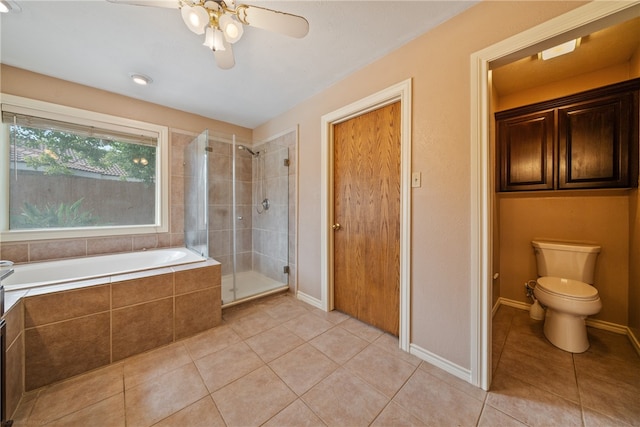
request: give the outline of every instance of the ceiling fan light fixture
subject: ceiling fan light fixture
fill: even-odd
[[[206,41],[202,44],[208,47],[214,51],[224,51],[225,49],[224,41],[224,37],[221,30],[212,26],[208,26],[206,29],[205,40]]]
[[[7,13],[14,12],[12,13],[20,12],[21,10],[20,6],[12,0],[0,0],[0,13]]]
[[[223,33],[226,40],[230,43],[234,43],[238,41],[242,37],[244,29],[242,24],[232,17],[232,16],[224,14],[219,18],[219,22],[220,28]]]
[[[224,51],[225,49],[224,40],[224,36],[221,30],[217,28],[216,27],[213,31],[213,45],[212,50],[215,51]]]
[[[206,28],[205,36],[205,40],[203,44],[205,46],[211,49],[213,49],[214,34],[213,30],[214,29],[210,26]]]
[[[209,13],[204,7],[200,6],[183,6],[181,9],[181,14],[184,22],[187,27],[193,32],[197,34],[202,34],[205,32],[205,28],[209,22]]]
[[[242,38],[245,25],[297,38],[305,37],[309,31],[309,23],[304,17],[262,7],[243,4],[237,5],[235,0],[107,0],[116,3],[162,7],[179,8],[183,20],[189,30],[199,35],[204,34],[204,45],[212,49],[218,67],[222,69],[231,69],[235,64],[235,60],[232,45]],[[16,0],[0,0],[0,4],[12,3]],[[139,84],[148,84],[150,81],[136,79]]]

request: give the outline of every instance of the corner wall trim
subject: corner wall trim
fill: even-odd
[[[470,370],[464,368],[452,362],[426,350],[415,344],[410,344],[410,353],[427,362],[441,369],[450,374],[467,382],[471,382],[471,374]]]
[[[298,299],[317,308],[322,310],[323,306],[322,301],[318,299],[308,295],[300,291],[297,291],[296,295],[297,299]]]
[[[630,328],[628,328],[628,336],[631,342],[639,356],[640,356],[640,340],[638,339]]]

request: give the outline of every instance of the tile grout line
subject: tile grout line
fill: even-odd
[[[381,410],[380,410],[369,424],[370,425],[374,423],[392,402],[405,410],[414,417],[422,422],[422,419],[415,415],[409,410],[403,406],[398,403],[394,402],[395,398],[406,385],[413,376],[418,370],[420,366],[420,362],[418,365],[414,367],[413,371],[396,391],[393,396],[389,398],[387,402]],[[378,390],[375,386],[371,385],[374,389]],[[388,397],[384,393],[380,392],[386,397]],[[364,381],[368,383],[365,379],[361,378]],[[354,374],[360,378],[355,372]],[[371,342],[370,345],[374,345]]]
[[[582,426],[584,427],[587,425],[586,420],[584,408],[582,401],[582,394],[580,390],[580,386],[578,378],[577,370],[575,360],[575,354],[571,352],[571,357],[574,376],[576,382],[576,386],[578,397],[578,404],[580,408]]]

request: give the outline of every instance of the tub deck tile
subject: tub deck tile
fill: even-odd
[[[173,274],[159,274],[133,280],[119,281],[112,283],[112,308],[114,309],[159,299],[173,296]]]

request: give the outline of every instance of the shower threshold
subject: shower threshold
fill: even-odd
[[[256,298],[262,297],[270,294],[284,291],[288,289],[288,285],[270,278],[256,271],[241,272],[236,274],[236,297],[234,301],[233,282],[233,275],[226,275],[222,277],[222,308],[227,307]]]

